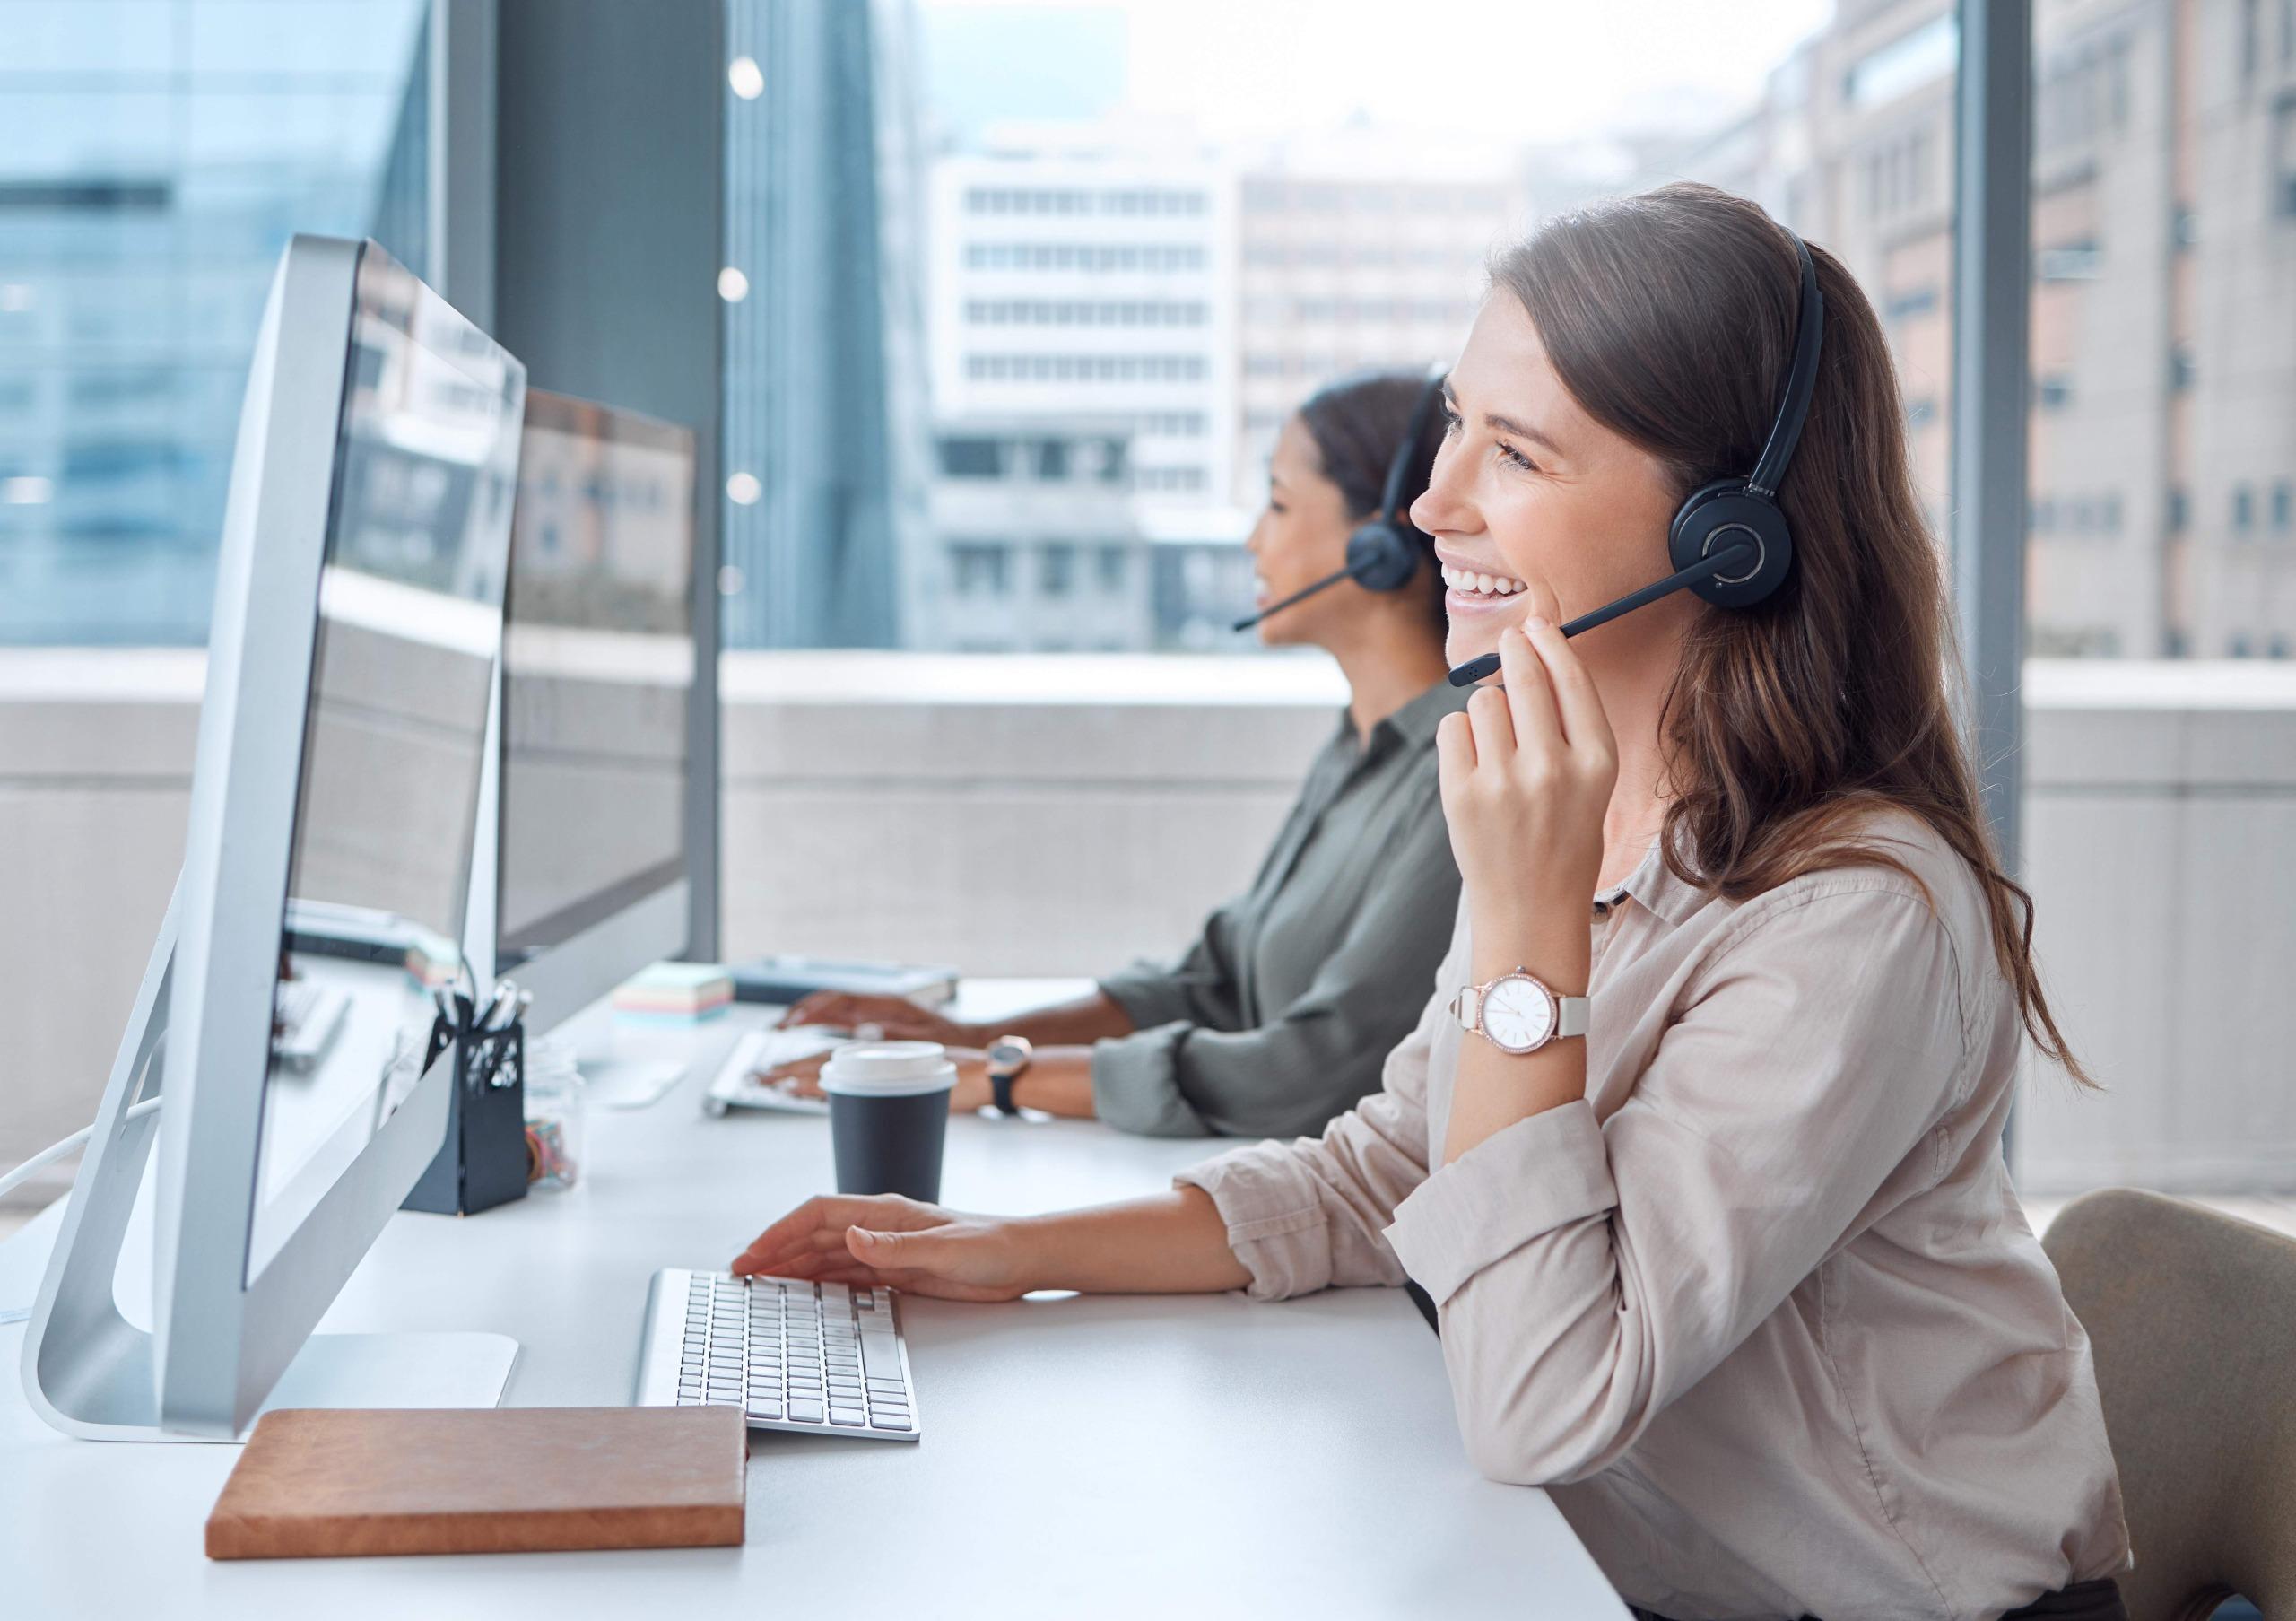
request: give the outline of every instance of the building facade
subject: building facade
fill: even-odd
[[[2041,0],[2035,22],[2028,646],[2038,656],[2287,658],[2296,651],[2296,0]],[[1682,160],[1682,171],[1750,194],[1843,257],[1874,299],[1898,364],[1917,480],[1935,532],[1944,536],[1949,466],[1954,12],[1948,0],[1841,0],[1831,24],[1775,74],[1757,109]]]
[[[942,156],[931,175],[929,335],[934,407],[940,417],[1078,414],[1129,423],[1131,486],[1144,510],[1223,501],[1231,483],[1234,402],[1232,189],[1221,165],[1176,134],[1080,126],[1001,131],[979,150]]]
[[[1149,559],[1134,512],[1128,415],[1094,419],[1065,413],[1039,416],[978,414],[944,421],[936,432],[930,512],[935,545],[918,562],[934,573],[919,584],[938,606],[912,630],[909,647],[959,652],[1132,651],[1150,646],[1153,637]]]
[[[1472,321],[1492,253],[1527,228],[1526,200],[1510,154],[1425,151],[1379,132],[1358,130],[1319,142],[1298,142],[1253,153],[1238,172],[1238,405],[1233,501],[1249,510],[1265,499],[1266,461],[1283,423],[1304,399],[1337,377],[1371,369],[1425,370],[1455,358]]]
[[[294,231],[374,237],[420,274],[423,122],[424,7],[421,0],[373,0],[318,13],[178,0],[137,12],[166,26],[123,28],[113,9],[62,0],[18,0],[0,21],[0,643],[204,644],[217,545],[250,353],[279,256]]]

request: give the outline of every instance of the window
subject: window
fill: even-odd
[[[2234,487],[2231,499],[2231,528],[2236,536],[2246,536],[2253,532],[2255,513],[2253,495],[2249,486],[2244,484]]]
[[[1036,472],[1039,478],[1048,481],[1065,479],[1068,476],[1069,460],[1069,448],[1066,442],[1059,440],[1044,440],[1037,445]]]
[[[249,353],[279,255],[291,231],[377,237],[401,260],[422,272],[428,132],[423,0],[370,0],[358,6],[258,6],[200,0],[129,8],[65,0],[11,0],[1,25],[0,128],[0,643],[203,644],[213,591],[213,571]]]
[[[2061,372],[2036,376],[2034,388],[2036,404],[2042,411],[2060,411],[2070,405],[2073,400],[2073,385],[2069,376]]]
[[[1074,585],[1076,549],[1072,543],[1049,543],[1041,547],[1039,562],[1039,588],[1047,597],[1064,597],[1071,594]]]
[[[939,439],[918,475],[927,521],[868,578],[892,580],[885,633],[923,647],[1125,648],[1244,653],[1257,645],[1226,628],[1250,607],[1253,571],[1240,544],[1265,494],[1265,458],[1280,426],[1318,386],[1358,369],[1419,370],[1457,351],[1483,293],[1488,258],[1535,218],[1679,172],[1755,196],[1839,254],[1887,311],[1924,510],[1943,512],[1949,494],[1952,98],[1959,42],[1953,20],[1905,0],[1904,24],[1816,4],[1734,21],[1735,61],[1693,66],[1682,108],[1732,108],[1660,158],[1625,112],[1547,131],[1538,105],[1479,110],[1488,139],[1427,141],[1424,109],[1375,34],[1346,38],[1328,68],[1350,87],[1344,109],[1291,113],[1292,98],[1248,103],[1181,83],[1169,107],[1134,104],[1127,74],[1142,62],[1185,63],[1208,48],[1200,8],[1106,0],[1121,22],[1106,47],[1070,48],[1039,8],[918,0],[913,6],[865,7],[877,44],[900,44],[912,12],[934,49],[886,51],[875,69],[909,74],[919,141],[900,167],[877,145],[878,214],[883,240],[918,239],[916,296],[886,298],[887,342],[838,349],[909,368],[886,388]],[[984,500],[1012,502],[1008,538],[1020,548],[1009,597],[991,615],[936,615],[931,594],[955,589],[954,547],[983,545]],[[1578,71],[1612,74],[1588,104],[1647,106],[1652,87],[1631,52],[1588,55]],[[1052,600],[1040,535],[1077,548],[1069,597]],[[1602,12],[1601,27],[1627,47],[1659,18],[1633,5]],[[1268,0],[1239,36],[1256,39],[1272,10],[1318,28],[1314,0]],[[1004,484],[984,460],[969,465],[948,441],[975,439],[1004,446]],[[1038,445],[1057,438],[1070,448],[1065,476],[1042,472]],[[737,15],[770,16],[772,0],[732,0]],[[1767,132],[1752,148],[1734,138],[1743,126]]]
[[[1899,98],[1952,72],[1958,57],[1958,19],[1949,12],[1919,25],[1857,59],[1846,72],[1842,97],[1853,109],[1877,106]]]
[[[2093,240],[2064,244],[2041,249],[2036,258],[2036,275],[2043,282],[2085,281],[2097,279],[2102,273],[2102,251]]]
[[[1890,296],[1884,304],[1884,320],[1895,323],[1934,313],[1939,307],[1939,290],[1934,283],[1899,292]]]
[[[1010,590],[1010,547],[1000,544],[961,543],[952,544],[949,552],[955,588],[961,596],[1004,596]]]
[[[943,475],[957,479],[994,479],[1003,475],[1003,445],[992,438],[944,438],[940,442],[940,464]]]
[[[2271,527],[2275,534],[2285,535],[2292,530],[2292,505],[2296,503],[2296,497],[2292,497],[2291,484],[2287,480],[2281,480],[2274,485],[2271,497]]]

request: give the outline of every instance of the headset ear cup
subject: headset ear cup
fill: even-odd
[[[1421,550],[1396,526],[1385,519],[1375,519],[1360,526],[1352,535],[1346,549],[1347,567],[1350,576],[1369,589],[1389,593],[1403,589],[1417,575]]]
[[[1701,487],[1685,501],[1670,526],[1669,553],[1674,570],[1689,568],[1715,551],[1742,541],[1752,541],[1760,554],[1750,569],[1735,568],[1691,587],[1696,596],[1720,607],[1749,607],[1771,597],[1784,583],[1793,565],[1790,528],[1781,510],[1772,501],[1751,492],[1742,480],[1724,480]]]

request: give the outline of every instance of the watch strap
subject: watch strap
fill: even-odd
[[[1554,1036],[1558,1038],[1581,1037],[1587,1033],[1590,1001],[1588,998],[1582,996],[1556,996],[1555,1000],[1557,1021]]]
[[[1025,1040],[1016,1037],[1001,1037],[990,1043],[987,1057],[987,1068],[992,1091],[992,1103],[998,1112],[1007,1116],[1018,1116],[1022,1111],[1013,1096],[1014,1085],[1033,1061],[1033,1049]]]

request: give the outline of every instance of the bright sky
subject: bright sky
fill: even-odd
[[[1361,111],[1375,123],[1535,144],[1566,142],[1624,129],[1704,125],[1755,100],[1767,70],[1828,19],[1832,0],[1108,0],[1128,21],[1131,102],[1143,112],[1184,116],[1212,136],[1248,136],[1327,129]],[[931,11],[1014,0],[919,0]],[[1076,10],[1074,0],[1022,0]]]

